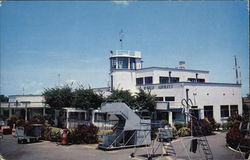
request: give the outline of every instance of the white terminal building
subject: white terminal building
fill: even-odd
[[[155,119],[161,120],[162,119],[167,119],[171,123],[178,121],[185,121],[182,111],[183,105],[182,107],[181,101],[186,98],[186,90],[188,89],[189,97],[193,103],[191,107],[191,111],[197,118],[212,117],[218,122],[222,123],[227,120],[228,117],[234,114],[242,114],[242,107],[241,84],[227,83],[219,83],[209,82],[209,71],[200,70],[186,69],[184,61],[179,62],[179,66],[177,68],[159,67],[152,67],[142,68],[142,62],[141,52],[135,51],[115,50],[117,51],[111,51],[110,60],[110,90],[117,89],[129,90],[133,93],[138,92],[140,88],[146,91],[150,90],[151,94],[156,95],[157,105],[157,112]]]
[[[241,84],[225,83],[219,83],[209,82],[209,71],[186,69],[184,61],[179,62],[179,66],[177,68],[157,67],[142,68],[142,63],[141,52],[135,51],[115,50],[117,51],[111,51],[110,60],[110,86],[102,88],[95,88],[94,91],[103,91],[108,95],[114,89],[118,89],[129,90],[133,93],[138,92],[140,88],[146,91],[150,91],[152,95],[156,95],[157,107],[157,111],[153,118],[156,120],[168,120],[170,124],[177,121],[185,121],[182,111],[183,107],[181,101],[186,98],[186,90],[188,89],[189,97],[193,103],[191,107],[191,111],[197,118],[212,117],[218,122],[221,123],[225,122],[229,116],[237,113],[242,115],[242,107]],[[45,102],[44,98],[40,95],[13,95],[9,97],[9,102],[5,103],[0,103],[0,114],[11,117],[13,115],[18,115],[27,120],[37,114],[45,115],[45,110],[48,106]],[[103,121],[105,115],[96,111],[91,119],[95,122]],[[82,120],[89,120],[87,113],[84,112],[85,116],[81,116],[82,112],[76,115]],[[74,117],[76,110],[70,113],[69,117]]]

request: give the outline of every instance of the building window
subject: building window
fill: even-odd
[[[223,105],[219,106],[221,107],[221,117],[229,117],[229,106],[227,105]]]
[[[179,82],[179,77],[171,77],[170,80],[171,83],[175,83]]]
[[[100,122],[108,120],[107,119],[107,113],[95,113],[95,122]]]
[[[116,65],[117,61],[116,59],[111,59],[111,69],[116,69]]]
[[[162,100],[163,102],[163,97],[155,97],[155,101],[161,102]]]
[[[200,83],[205,83],[205,79],[197,79],[197,82]]]
[[[165,97],[165,101],[175,101],[175,97]]]
[[[205,83],[205,79],[197,79],[197,82],[200,83]],[[192,82],[196,82],[196,78],[188,78],[188,81]]]
[[[160,84],[164,84],[169,83],[169,77],[159,77],[159,80]]]
[[[136,85],[142,85],[143,83],[143,78],[136,78]]]
[[[152,84],[153,82],[153,78],[151,77],[145,77],[145,84]]]
[[[135,58],[130,58],[130,69],[132,70],[136,69],[136,63]]]
[[[121,69],[128,69],[128,58],[120,57],[118,59],[118,68]]]
[[[238,105],[230,105],[230,112],[231,116],[237,114],[238,114]]]
[[[204,117],[211,118],[213,118],[213,106],[204,106]]]

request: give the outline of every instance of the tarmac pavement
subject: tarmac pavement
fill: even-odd
[[[110,151],[105,151],[97,149],[96,150],[97,144],[91,145],[71,145],[65,146],[59,145],[55,143],[47,141],[42,141],[37,143],[23,144],[17,144],[17,139],[10,135],[4,135],[4,139],[0,140],[0,159],[11,160],[127,160],[131,159],[130,155],[134,150],[133,148],[116,150]],[[225,138],[225,133],[219,133],[219,132],[215,134],[217,135],[207,136],[208,141],[213,154],[214,160],[238,160],[242,159],[240,153],[235,152],[231,150],[226,147]],[[195,154],[189,152],[190,139],[186,138],[179,138],[172,142],[176,152],[176,157],[171,156],[155,157],[152,159],[157,160],[168,160],[173,159],[182,160],[189,159],[187,153],[192,160],[198,160],[205,159],[199,147]],[[145,159],[150,148],[142,147],[137,150],[134,160],[141,160]],[[160,155],[162,151],[162,148],[159,148],[157,153]],[[186,153],[185,148],[187,151]]]

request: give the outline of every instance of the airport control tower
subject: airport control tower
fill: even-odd
[[[117,50],[111,51],[110,52],[110,78],[111,85],[110,83],[111,90],[116,89],[130,89],[132,92],[136,90],[136,87],[132,88],[134,89],[130,88],[133,86],[136,86],[136,76],[135,71],[142,68],[141,52],[139,51],[118,50]]]

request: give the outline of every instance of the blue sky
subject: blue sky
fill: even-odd
[[[184,60],[188,69],[210,70],[210,82],[218,82],[235,83],[234,61],[233,56],[237,56],[242,78],[242,95],[248,94],[248,18],[247,1],[197,1],[179,2],[175,1],[149,2],[114,2],[110,1],[88,2],[81,1],[67,2],[34,2],[19,2],[15,1],[9,2],[4,1],[0,9],[0,20],[1,86],[1,94],[10,95],[23,93],[22,87],[25,94],[40,94],[46,88],[54,87],[58,82],[58,74],[60,74],[60,80],[61,84],[72,81],[91,87],[107,87],[109,68],[109,51],[113,49],[120,49],[119,33],[122,28],[125,33],[124,42],[124,49],[141,51],[144,62],[144,67],[156,66],[167,67],[176,67],[179,61]]]

